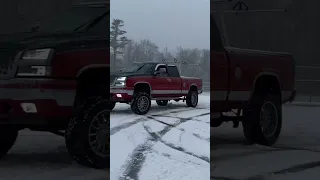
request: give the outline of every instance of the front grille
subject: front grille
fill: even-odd
[[[16,52],[11,50],[6,50],[0,49],[0,75],[7,75],[8,71],[8,70],[12,68],[12,64],[16,54]]]

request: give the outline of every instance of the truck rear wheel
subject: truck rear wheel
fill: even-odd
[[[168,104],[168,100],[156,100],[157,105],[160,106],[166,106]]]
[[[14,144],[18,136],[18,130],[2,126],[0,126],[0,159],[4,157],[12,147]]]
[[[275,144],[280,134],[282,126],[282,111],[281,100],[280,96],[271,94],[261,95],[256,94],[253,98],[250,111],[244,111],[243,129],[244,135],[249,142],[258,144],[268,146]]]
[[[196,107],[198,103],[198,92],[194,90],[190,90],[187,96],[186,97],[186,103],[188,107]]]
[[[110,163],[109,155],[110,149],[109,142],[109,137],[110,109],[105,107],[110,107],[110,101],[105,99],[99,98],[90,98],[83,107],[83,110],[81,111],[70,121],[65,133],[65,139],[66,145],[70,155],[80,164],[83,165],[99,169],[110,168]]]
[[[138,93],[134,93],[131,105],[131,110],[135,113],[139,115],[142,115],[147,114],[150,109],[151,105],[151,99],[149,94],[144,92],[136,92]]]

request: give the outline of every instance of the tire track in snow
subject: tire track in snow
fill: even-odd
[[[149,115],[149,116],[136,119],[134,121],[125,123],[114,127],[112,128],[110,128],[110,136],[111,136],[119,132],[124,129],[131,127],[133,125],[150,120],[153,120],[152,116],[157,116],[168,117],[170,116],[166,116],[158,115],[158,113],[153,114],[155,115]],[[191,111],[189,110],[174,110],[172,111],[164,112],[165,114],[178,113],[184,112],[187,111]],[[172,118],[176,118],[178,117],[174,117]],[[110,118],[111,120],[111,117]]]
[[[146,152],[151,151],[153,146],[159,141],[171,148],[187,154],[200,159],[206,162],[210,163],[210,159],[209,157],[205,157],[199,156],[187,151],[180,147],[174,146],[174,145],[161,140],[161,138],[173,128],[176,128],[180,130],[184,131],[183,129],[179,128],[177,128],[177,126],[182,124],[193,119],[195,117],[199,116],[199,115],[191,117],[185,118],[176,117],[172,117],[180,120],[179,122],[172,125],[156,119],[156,118],[153,117],[162,117],[164,116],[156,115],[152,115],[148,116],[149,121],[150,120],[154,120],[158,122],[166,125],[166,126],[163,130],[158,133],[152,132],[149,130],[148,126],[143,125],[145,129],[148,133],[150,135],[147,141],[143,144],[138,146],[134,149],[132,154],[128,163],[127,163],[123,166],[125,170],[124,171],[120,177],[119,180],[125,180],[130,179],[135,180],[139,180],[139,179],[138,175],[145,161],[146,157]],[[169,112],[172,113],[174,112]]]

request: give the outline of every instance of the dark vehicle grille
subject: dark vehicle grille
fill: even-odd
[[[0,75],[5,75],[7,74],[9,69],[11,68],[13,67],[11,67],[16,54],[15,51],[10,50],[6,50],[0,49]]]

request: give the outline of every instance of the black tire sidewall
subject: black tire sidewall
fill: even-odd
[[[89,132],[91,123],[97,114],[105,110],[110,110],[105,108],[111,103],[107,100],[96,100],[95,103],[90,100],[91,105],[84,106],[88,109],[84,109],[83,113],[78,114],[78,116],[74,117],[70,122],[68,129],[66,131],[66,143],[68,150],[70,154],[78,163],[95,168],[99,169],[110,168],[110,161],[109,154],[105,157],[100,156],[95,153],[91,147],[89,141]],[[110,148],[110,144],[109,144],[108,148]]]
[[[263,97],[255,96],[252,102],[252,107],[251,111],[246,112],[244,115],[245,118],[243,122],[243,129],[245,137],[252,143],[256,143],[261,145],[270,146],[274,144],[277,140],[281,132],[282,126],[282,108],[280,96],[269,94],[268,94]],[[263,134],[262,129],[260,125],[260,115],[262,108],[262,106],[266,103],[271,103],[275,106],[277,110],[278,120],[275,132],[274,132],[273,136],[269,137],[267,137]]]
[[[186,103],[188,107],[196,107],[198,104],[199,99],[198,94],[198,92],[193,90],[190,90],[186,98]],[[192,102],[191,98],[193,94],[196,94],[197,98],[197,103],[196,104],[192,104]]]
[[[18,130],[12,128],[4,127],[2,128],[0,128],[0,159],[4,157],[13,146],[15,143],[17,139],[18,135]]]
[[[147,93],[142,92],[138,92],[134,94],[133,99],[131,105],[131,110],[135,113],[139,115],[143,115],[148,113],[151,107],[151,99],[149,94]],[[141,111],[138,107],[137,102],[139,101],[137,100],[141,98],[142,97],[147,97],[148,101],[149,101],[149,105],[145,111]]]
[[[167,100],[156,100],[157,105],[162,106],[166,106],[167,105],[169,101]]]

